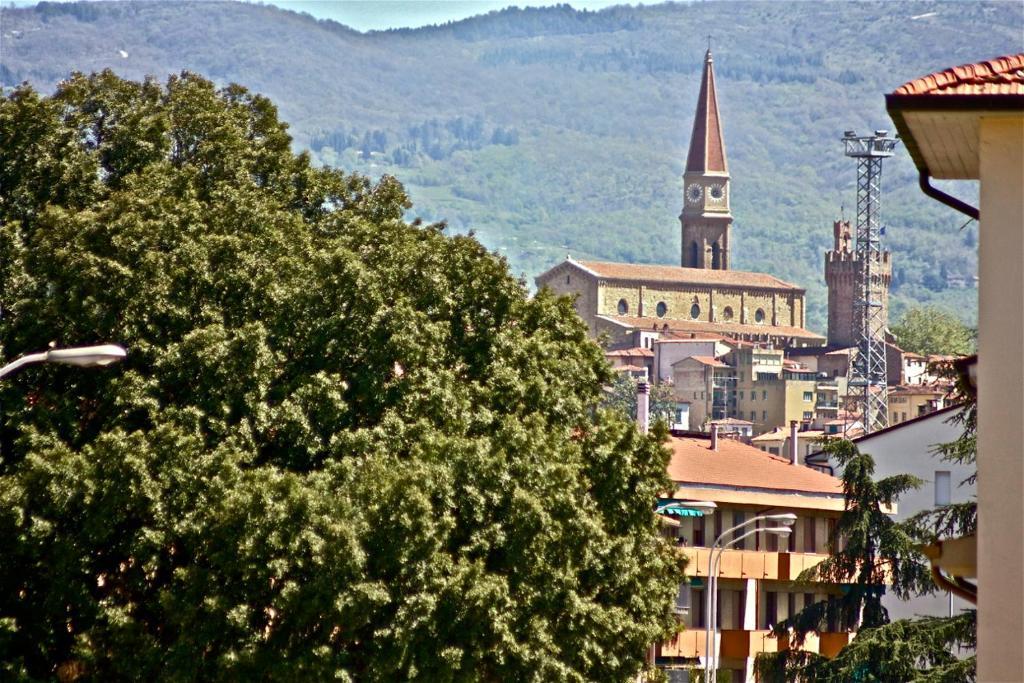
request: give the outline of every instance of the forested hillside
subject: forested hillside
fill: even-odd
[[[838,142],[843,130],[891,128],[882,96],[907,80],[941,68],[1023,49],[1024,12],[1020,3],[765,3],[705,2],[579,12],[567,7],[497,12],[440,27],[362,34],[337,24],[267,6],[225,2],[178,3],[94,2],[0,10],[0,82],[7,88],[26,79],[47,92],[70,72],[109,68],[132,79],[189,69],[222,83],[238,82],[275,100],[299,147],[309,148],[318,161],[374,175],[393,173],[407,186],[415,204],[413,214],[475,233],[529,278],[571,253],[575,256],[644,262],[677,263],[682,170],[704,50],[711,35],[733,185],[735,267],[767,271],[808,288],[810,327],[823,330],[825,299],[821,260],[842,207],[853,217],[855,171]],[[977,226],[920,194],[912,163],[902,150],[884,171],[886,246],[894,252],[894,311],[913,301],[938,303],[973,323],[977,301],[973,283]],[[966,184],[955,190],[970,199],[975,190]]]

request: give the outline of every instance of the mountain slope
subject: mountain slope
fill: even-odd
[[[578,12],[566,7],[498,12],[439,27],[366,34],[273,7],[229,2],[173,3],[93,2],[0,10],[0,79],[6,87],[25,79],[46,91],[70,71],[109,68],[133,79],[190,69],[222,83],[236,81],[273,98],[292,127],[297,146],[310,146],[319,160],[374,175],[393,172],[407,185],[419,216],[448,220],[455,230],[474,229],[486,244],[506,255],[514,269],[531,277],[570,253],[583,257],[673,263],[678,259],[681,176],[707,34],[711,35],[733,185],[735,267],[767,271],[808,288],[810,327],[824,328],[822,253],[831,241],[831,225],[845,203],[847,218],[853,215],[855,166],[843,156],[838,138],[845,129],[891,128],[882,95],[908,79],[951,65],[1020,50],[1024,14],[1018,3],[698,3]],[[910,158],[902,152],[886,166],[883,184],[887,247],[894,251],[894,310],[911,301],[931,301],[948,306],[973,322],[976,291],[956,288],[975,274],[975,225],[959,232],[962,217],[920,195]],[[972,186],[955,188],[970,198]]]

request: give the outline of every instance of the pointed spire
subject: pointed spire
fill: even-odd
[[[706,53],[702,77],[686,166],[686,173],[728,172],[717,98],[710,45]]]

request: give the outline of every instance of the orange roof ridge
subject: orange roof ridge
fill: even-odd
[[[669,444],[672,454],[668,468],[669,477],[677,484],[692,486],[728,487],[738,489],[786,491],[825,496],[843,496],[842,483],[837,478],[804,466],[791,464],[788,459],[766,453],[756,448],[732,439],[719,439],[718,450],[711,450],[709,438],[691,436],[671,437]]]
[[[641,264],[595,261],[580,261],[573,259],[569,261],[593,275],[607,279],[626,280],[654,280],[668,282],[695,284],[714,284],[804,291],[803,289],[769,274],[734,270],[717,270],[655,264]]]
[[[897,95],[1024,95],[1024,53],[1017,53],[975,63],[961,65],[915,79],[900,86],[892,94]]]
[[[706,53],[685,172],[690,173],[705,173],[709,172],[728,173],[724,142],[718,106],[711,50]]]
[[[655,330],[661,333],[711,332],[723,335],[735,334],[766,335],[781,337],[795,337],[805,339],[825,339],[820,335],[802,327],[780,325],[750,324],[731,322],[713,322],[667,318],[626,316],[599,314],[598,318],[616,323],[624,327]],[[726,343],[748,346],[748,344],[730,340]],[[727,272],[725,271],[705,271],[709,272]]]

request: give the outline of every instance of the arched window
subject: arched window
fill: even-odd
[[[765,318],[765,314],[764,310],[759,308],[755,313],[755,323],[763,323]]]
[[[721,269],[720,247],[717,241],[712,244],[712,269]]]
[[[659,301],[656,306],[656,313],[658,317],[664,317],[667,313],[667,304],[663,301]]]
[[[619,299],[617,306],[617,310],[619,315],[624,315],[628,314],[629,310],[628,302],[624,299]]]
[[[734,315],[733,309],[729,306],[726,306],[723,310],[722,318],[726,321],[730,321],[733,319]]]
[[[690,312],[690,317],[693,319],[698,319],[700,315],[701,310],[698,304],[694,303],[691,307]]]
[[[699,267],[699,246],[695,240],[691,245],[691,254],[690,263],[691,267]]]

